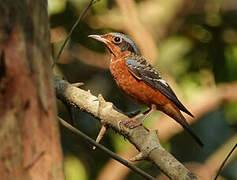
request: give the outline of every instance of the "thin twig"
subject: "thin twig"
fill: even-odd
[[[226,162],[230,156],[234,151],[237,146],[237,142],[235,145],[228,154],[225,159],[222,163],[214,179],[214,180],[218,180],[217,179],[220,174],[220,173],[222,170]]]
[[[57,55],[54,59],[53,61],[52,68],[53,70],[53,68],[57,62],[62,53],[62,52],[66,45],[74,30],[77,26],[81,20],[86,14],[88,10],[92,5],[98,1],[99,0],[91,0],[87,6],[83,11],[76,21],[73,25],[69,33],[63,43]]]
[[[102,125],[101,129],[96,139],[96,142],[99,143],[105,134],[107,129],[105,125]],[[97,147],[93,146],[93,150],[97,149],[95,148]]]
[[[59,120],[62,125],[67,128],[74,133],[79,136],[83,138],[94,146],[95,146],[100,149],[106,153],[111,157],[124,165],[131,169],[135,172],[139,174],[143,177],[149,180],[155,180],[155,178],[130,163],[118,156],[114,153],[105,147],[100,144],[96,143],[93,139],[89,137],[85,134],[72,126],[64,120],[59,117],[58,118]]]

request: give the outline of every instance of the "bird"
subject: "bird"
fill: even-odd
[[[141,54],[139,50],[133,40],[132,40],[124,34],[116,32],[111,32],[106,34],[98,35],[89,35],[88,37],[92,38],[100,42],[104,43],[105,47],[109,50],[111,59],[110,60],[110,65],[109,69],[117,85],[122,91],[124,94],[136,102],[136,103],[149,108],[148,110],[133,117],[127,120],[123,121],[124,125],[132,129],[142,125],[145,120],[150,116],[153,111],[157,110],[161,111],[167,115],[172,118],[182,126],[196,141],[201,147],[204,145],[200,138],[194,132],[181,112],[182,111],[192,117],[194,117],[190,111],[182,104],[175,94],[168,83],[162,78],[158,72]],[[139,118],[143,116],[145,117],[139,122],[137,122],[138,117]]]

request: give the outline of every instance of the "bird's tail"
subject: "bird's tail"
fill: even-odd
[[[185,118],[178,109],[170,104],[167,105],[169,106],[165,106],[162,108],[164,113],[165,113],[169,116],[171,117],[183,127],[195,140],[202,148],[204,145],[200,138],[197,136]]]
[[[204,145],[200,138],[198,137],[200,136],[197,136],[193,129],[191,127],[183,116],[182,114],[182,120],[176,121],[179,123],[181,124],[179,125],[183,125],[182,126],[186,131],[187,129],[187,131],[195,140],[202,148]]]

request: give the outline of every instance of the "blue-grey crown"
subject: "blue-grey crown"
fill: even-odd
[[[114,36],[119,37],[123,39],[123,42],[119,45],[122,51],[124,51],[128,50],[136,54],[137,55],[141,55],[140,52],[136,46],[133,40],[132,40],[125,35],[121,33],[113,32],[112,33],[108,33]]]

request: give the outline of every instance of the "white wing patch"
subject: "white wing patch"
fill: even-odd
[[[168,85],[166,81],[162,79],[158,79],[158,81],[159,81],[163,84],[168,87]]]

